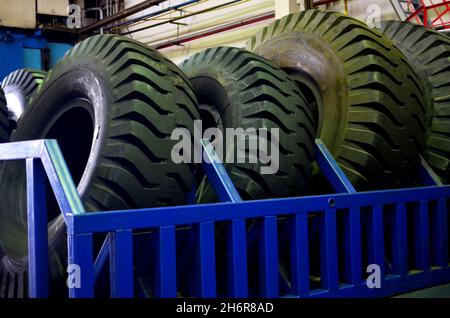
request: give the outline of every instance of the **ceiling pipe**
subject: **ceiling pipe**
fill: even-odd
[[[112,15],[106,18],[79,29],[77,33],[87,33],[94,30],[99,29],[117,21],[125,18],[129,16],[140,12],[153,6],[156,6],[163,2],[167,0],[147,0],[134,6],[127,8]],[[157,26],[175,21],[183,18],[210,11],[210,9],[216,9],[228,5],[229,3],[218,5],[218,6],[188,15],[166,22],[159,23],[151,26],[135,30],[124,34],[128,34],[144,30],[152,27]],[[319,0],[313,2],[315,6],[330,4],[339,0]],[[153,16],[155,16],[151,14],[131,20],[134,22],[137,21]],[[164,13],[170,11],[162,9],[160,13]],[[233,3],[243,1],[241,0],[231,1],[231,4]],[[120,25],[118,25],[105,28],[107,29],[113,28]],[[127,20],[123,24],[129,24]],[[181,8],[184,4],[179,5]],[[175,10],[178,8],[174,8]]]
[[[272,12],[259,16],[248,19],[235,22],[202,32],[184,37],[173,40],[168,41],[151,46],[158,50],[174,46],[175,46],[209,36],[227,31],[249,25],[264,21],[266,20],[275,18],[275,14],[272,10]]]
[[[244,26],[254,24],[266,20],[275,18],[275,14],[272,10],[272,12],[264,14],[260,16],[232,23],[215,28],[195,34],[164,42],[152,45],[155,49],[161,50],[169,47],[181,45],[181,44],[197,40],[205,37],[224,32]],[[339,0],[321,0],[319,1],[313,1],[314,6],[330,4]]]
[[[225,3],[208,8],[195,12],[190,13],[185,15],[161,22],[144,27],[125,32],[126,33],[119,33],[122,35],[126,35],[138,32],[145,30],[162,25],[169,23],[172,23],[179,20],[189,17],[205,13],[219,9],[242,1],[244,0],[234,0]]]
[[[146,19],[160,15],[167,12],[172,11],[179,10],[186,6],[193,4],[199,3],[201,0],[189,0],[191,1],[184,2],[177,5],[171,6],[164,9],[141,16],[133,19],[128,20],[106,27],[106,29],[111,29],[125,26],[126,25],[132,24],[136,22],[139,22]]]
[[[125,9],[121,11],[102,20],[98,21],[80,29],[79,32],[82,33],[86,33],[100,28],[117,21],[125,18],[129,16],[140,12],[144,10],[153,6],[158,5],[166,0],[148,0],[133,6]]]

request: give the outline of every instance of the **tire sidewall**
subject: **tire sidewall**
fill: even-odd
[[[344,138],[344,133],[347,121],[348,105],[348,93],[345,72],[339,59],[330,45],[319,37],[308,32],[293,31],[280,34],[265,41],[253,50],[257,54],[269,60],[290,74],[295,81],[300,81],[312,91],[318,104],[318,123],[317,136],[325,143],[332,153],[336,155]]]
[[[106,72],[101,63],[97,63],[92,57],[83,57],[76,60],[68,60],[54,70],[40,90],[29,110],[19,119],[18,128],[11,137],[12,141],[44,139],[56,118],[64,113],[67,100],[76,97],[83,97],[90,101],[92,106],[91,112],[94,122],[94,134],[90,154],[81,179],[77,186],[78,191],[82,200],[89,194],[89,189],[94,179],[95,174],[106,139],[110,110],[112,99],[111,85],[107,79]],[[16,229],[21,231],[26,237],[27,229],[27,214],[26,199],[24,200],[16,200],[12,203],[16,208],[17,213],[16,220]],[[14,176],[20,175],[19,181],[12,185],[18,190],[9,190],[18,193],[26,193],[25,171],[23,165],[18,164],[10,169],[4,169],[3,174]],[[49,244],[51,248],[55,242],[61,242],[61,238],[64,234],[64,223],[61,215],[49,224]],[[9,256],[17,253],[17,246],[13,241],[13,246],[3,246]],[[2,180],[9,180],[3,176]]]

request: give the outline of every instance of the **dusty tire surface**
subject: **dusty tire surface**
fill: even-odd
[[[198,116],[195,96],[187,79],[174,64],[152,49],[138,42],[123,37],[110,35],[100,35],[91,37],[77,44],[49,73],[28,111],[24,113],[12,137],[12,141],[46,138],[57,139],[87,211],[122,210],[126,209],[185,204],[185,196],[193,186],[193,165],[174,163],[171,159],[171,151],[176,142],[170,138],[173,130],[180,127],[193,131],[193,122]],[[0,241],[7,258],[15,262],[25,263],[27,254],[26,197],[26,185],[24,163],[7,162],[0,172],[0,188],[3,194],[0,210]],[[49,237],[51,270],[53,279],[60,279],[65,273],[65,232],[63,220],[53,199],[49,198]],[[15,275],[21,270],[9,267],[2,269]]]
[[[1,85],[6,95],[14,95],[15,103],[7,103],[9,118],[11,125],[15,127],[18,120],[30,103],[32,98],[42,83],[47,73],[43,71],[28,69],[19,69],[9,74],[5,77],[0,85]]]
[[[381,23],[381,31],[388,37],[394,41],[397,46],[407,57],[414,69],[420,70],[423,81],[427,88],[427,97],[433,108],[431,125],[428,128],[427,148],[424,154],[426,159],[439,175],[443,178],[446,183],[450,183],[450,64],[450,38],[429,28],[405,22],[391,21]]]
[[[292,14],[274,22],[257,33],[247,44],[248,49],[270,60],[288,72],[301,87],[305,87],[311,92],[307,95],[318,104],[317,117],[319,121],[318,135],[325,143],[349,178],[359,190],[395,187],[412,183],[404,178],[413,175],[414,166],[418,161],[418,151],[424,148],[428,109],[424,94],[424,89],[420,86],[418,76],[408,63],[405,56],[394,46],[393,42],[359,21],[338,13],[315,10],[308,10],[297,14]]]
[[[225,157],[225,163],[234,184],[244,199],[253,199],[289,196],[304,194],[309,186],[311,175],[311,163],[314,159],[313,145],[315,132],[312,115],[304,98],[287,74],[265,59],[243,49],[227,47],[218,47],[203,51],[192,56],[180,66],[190,80],[198,99],[203,124],[209,127],[219,127],[224,133],[227,128],[257,129],[266,128],[270,136],[271,129],[279,129],[279,167],[275,173],[262,174],[261,169],[264,165],[259,159],[257,163],[250,163],[250,151],[246,148],[244,163],[227,163],[228,157]],[[202,182],[200,201],[211,201],[211,188],[204,189],[206,180]],[[224,142],[224,154],[229,154],[231,146]],[[233,155],[237,153],[235,143]]]

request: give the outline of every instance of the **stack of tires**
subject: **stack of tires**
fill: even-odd
[[[258,140],[263,139],[279,153],[276,169],[270,173],[261,173],[263,167],[272,162],[261,162],[250,149],[251,139],[239,150],[237,142],[215,141],[215,147],[223,149],[223,163],[243,200],[261,199],[316,194],[310,185],[322,180],[315,163],[314,140],[319,137],[330,150],[343,170],[358,190],[388,189],[415,185],[415,170],[422,154],[445,182],[450,181],[450,39],[434,31],[406,23],[390,22],[383,24],[382,33],[369,28],[361,22],[338,13],[309,10],[276,21],[261,30],[248,42],[247,49],[224,47],[211,48],[194,55],[178,67],[157,52],[141,43],[120,36],[108,35],[93,36],[79,43],[47,74],[29,70],[19,70],[7,76],[1,84],[0,95],[0,142],[49,138],[57,139],[87,211],[92,212],[187,204],[188,195],[197,186],[198,203],[215,202],[214,190],[192,160],[175,161],[172,154],[178,143],[171,135],[178,127],[194,137],[197,120],[201,120],[205,137],[209,128],[256,130]],[[0,258],[0,297],[20,297],[26,295],[27,257],[26,178],[23,162],[3,162],[0,167]],[[50,271],[55,285],[64,288],[66,249],[64,223],[54,198],[47,197],[49,214]],[[184,158],[194,158],[196,140],[190,138],[191,152],[178,154]],[[184,249],[186,258],[193,247],[187,244]],[[271,150],[265,149],[262,153],[267,156]]]
[[[57,139],[87,211],[100,211],[186,204],[185,194],[193,190],[194,166],[188,163],[175,164],[171,159],[171,151],[177,141],[171,139],[171,133],[176,128],[187,129],[193,133],[194,120],[199,118],[196,99],[188,80],[178,67],[157,52],[142,44],[123,37],[110,35],[99,35],[86,39],[77,45],[49,72],[19,119],[9,138],[11,142],[46,138]],[[0,209],[0,240],[2,249],[0,295],[6,297],[18,297],[26,295],[27,246],[26,181],[24,162],[9,161],[0,166],[0,186],[2,194]],[[49,217],[50,272],[56,286],[64,290],[64,278],[67,259],[64,223],[53,195],[49,195],[47,202]],[[58,295],[60,291],[56,288],[51,291]],[[10,83],[7,78],[3,83]]]

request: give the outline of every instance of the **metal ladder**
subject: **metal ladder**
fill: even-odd
[[[414,12],[422,6],[422,2],[419,0],[391,0],[391,2],[400,20],[403,21],[407,20]],[[418,17],[416,22],[423,24],[423,20],[422,20]]]
[[[391,3],[401,21],[408,21],[413,23],[430,27],[440,30],[450,28],[450,0],[391,0]]]

